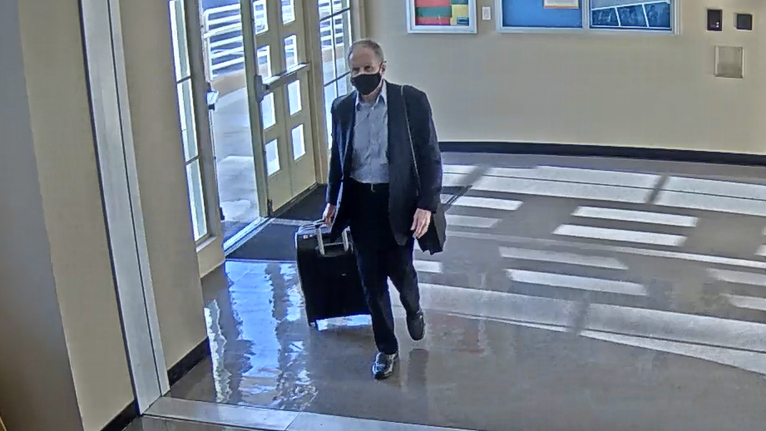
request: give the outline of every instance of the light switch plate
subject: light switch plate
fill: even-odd
[[[491,20],[491,7],[482,7],[482,20],[486,21]]]
[[[749,31],[753,30],[753,15],[745,13],[737,13],[735,16],[735,25],[738,30],[744,30]]]

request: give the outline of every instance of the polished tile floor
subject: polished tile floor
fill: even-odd
[[[245,431],[241,428],[237,428],[184,421],[167,420],[149,417],[145,417],[135,421],[123,431]]]
[[[230,261],[204,282],[207,316],[212,355],[172,388],[172,397],[190,411],[211,402],[243,409],[260,406],[259,414],[283,412],[273,429],[304,429],[296,425],[301,419],[346,417],[486,431],[613,430],[763,430],[766,416],[766,169],[613,159],[446,154],[445,185],[463,187],[460,196],[448,196],[449,237],[445,253],[435,256],[416,254],[429,333],[421,343],[408,341],[398,306],[402,361],[395,377],[385,382],[373,382],[368,369],[375,350],[365,316],[323,322],[318,330],[308,328],[302,310],[302,296],[294,263]]]

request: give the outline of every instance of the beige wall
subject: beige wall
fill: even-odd
[[[42,0],[35,2],[5,0],[0,3],[0,71],[0,216],[5,231],[0,240],[0,361],[0,414],[10,431],[99,430],[134,400],[121,328],[104,219],[87,88],[78,0]],[[168,369],[206,338],[199,274],[192,235],[171,54],[167,3],[138,0],[123,9],[123,26],[128,69],[129,98],[152,276]]]
[[[56,286],[77,395],[85,431],[98,430],[129,404],[133,397],[117,303],[107,240],[96,160],[82,47],[79,6],[78,0],[46,1],[45,7],[39,7],[39,2],[20,2],[21,30],[29,107],[46,225]]]
[[[51,247],[47,235],[30,118],[30,105],[24,73],[19,14],[16,0],[0,1],[0,58],[4,59],[0,67],[0,194],[0,219],[3,225],[3,233],[0,237],[0,368],[0,415],[10,431],[47,431],[52,429],[81,430],[82,426],[68,354],[51,261]]]
[[[390,0],[367,0],[365,4],[367,35],[382,43],[387,55],[390,79],[413,84],[428,92],[434,108],[440,139],[447,141],[505,141],[596,144],[763,153],[766,149],[763,126],[766,63],[761,59],[764,52],[763,20],[766,4],[759,0],[682,0],[682,33],[678,36],[635,34],[498,34],[493,21],[479,21],[478,35],[407,35],[405,7]],[[746,50],[746,80],[717,79],[713,75],[713,48],[715,44],[744,46]],[[705,9],[712,6],[724,8],[726,20],[724,33],[705,32]],[[733,28],[733,15],[735,11],[755,13],[755,32],[739,32]],[[497,15],[493,0],[477,0],[478,7],[493,6],[493,20]]]
[[[136,151],[141,199],[148,244],[149,255],[166,364],[168,369],[207,337],[204,318],[199,268],[193,239],[184,161],[172,52],[169,9],[167,1],[147,0],[121,1],[121,11],[133,136]]]

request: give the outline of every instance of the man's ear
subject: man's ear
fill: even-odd
[[[381,64],[380,69],[381,74],[384,74],[386,70],[387,66],[385,62]]]

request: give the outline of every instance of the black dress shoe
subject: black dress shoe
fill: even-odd
[[[408,331],[411,337],[415,341],[419,341],[423,339],[425,334],[425,324],[424,315],[422,309],[413,315],[407,317],[407,325]]]
[[[394,370],[395,364],[398,359],[398,353],[390,354],[386,354],[379,352],[376,356],[375,360],[372,367],[372,372],[376,380],[381,380],[386,379],[392,375]]]

